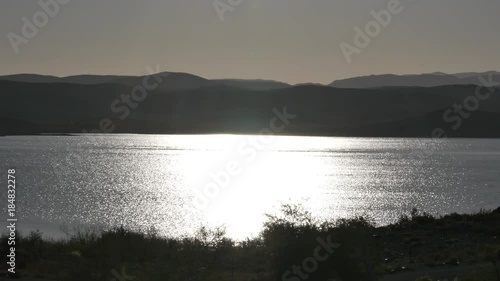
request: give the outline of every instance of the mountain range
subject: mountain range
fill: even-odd
[[[492,71],[487,72],[477,73],[461,73],[453,74],[437,73],[413,75],[395,75],[391,74],[379,75],[373,75],[346,79],[334,81],[329,85],[333,87],[344,88],[366,88],[389,87],[434,87],[448,85],[482,85],[482,81],[478,78],[482,77],[486,79],[488,76],[492,75],[493,81],[497,81],[496,86],[500,86],[500,72]]]
[[[449,85],[481,85],[480,77],[487,77],[492,75],[494,81],[498,81],[495,86],[500,86],[500,72],[494,71],[486,72],[472,72],[449,74],[438,72],[426,74],[396,75],[390,74],[363,76],[336,80],[326,86],[341,88],[366,88],[391,87],[433,87]],[[318,83],[302,83],[293,85],[288,83],[270,80],[256,79],[216,79],[210,80],[192,74],[176,72],[164,72],[159,74],[168,78],[161,84],[162,89],[175,90],[186,90],[209,86],[220,86],[222,85],[246,89],[257,90],[269,90],[286,88],[293,86],[311,85],[322,86]],[[0,80],[34,83],[70,83],[87,85],[109,83],[114,83],[130,85],[138,85],[143,76],[109,75],[80,75],[61,77],[33,74],[15,74],[13,75],[0,76]]]
[[[500,87],[482,87],[479,77],[500,81],[498,72],[450,74],[437,73],[418,75],[378,75],[339,80],[329,85],[321,85],[310,83],[295,85],[268,80],[218,79],[212,80],[185,73],[168,72],[159,74],[165,80],[157,87],[149,91],[144,99],[139,101],[124,101],[123,95],[130,95],[136,86],[143,84],[144,76],[86,75],[59,77],[28,74],[0,76],[0,135],[23,134],[100,132],[103,120],[112,133],[195,134],[200,133],[244,133],[255,134],[268,127],[276,111],[285,111],[296,116],[281,134],[341,136],[408,137],[434,137],[437,129],[440,136],[455,137],[500,137]]]
[[[203,87],[216,86],[227,86],[255,90],[266,90],[290,87],[291,85],[286,83],[269,80],[220,79],[210,80],[192,74],[175,72],[163,72],[157,74],[166,79],[160,84],[160,89],[167,90],[190,90]],[[129,76],[107,75],[80,75],[63,77],[49,76],[33,74],[14,74],[16,75],[0,76],[0,80],[33,83],[66,83],[86,85],[102,84],[107,83],[122,84],[132,86],[142,84],[142,80],[144,76]]]

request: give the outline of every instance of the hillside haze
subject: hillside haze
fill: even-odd
[[[395,87],[433,87],[449,85],[480,85],[484,82],[480,81],[480,77],[486,78],[491,75],[496,86],[500,86],[500,73],[495,71],[488,71],[490,72],[476,73],[459,73],[455,74],[437,73],[414,75],[395,75],[391,74],[366,76],[337,80],[331,83],[329,86],[341,88],[362,88]]]
[[[189,73],[167,72],[155,73],[165,78],[159,88],[166,90],[187,90],[210,86],[229,86],[246,89],[259,90],[267,90],[284,88],[292,86],[289,84],[272,80],[252,79],[220,79],[210,80]],[[145,76],[105,75],[79,75],[63,77],[48,76],[35,74],[16,74],[14,75],[0,76],[0,80],[31,83],[68,83],[88,85],[108,83],[122,84],[131,86],[140,85]]]
[[[391,75],[352,78],[349,83],[362,83],[356,88],[348,87],[340,82],[333,83],[336,87],[305,83],[296,87],[282,82],[263,80],[221,79],[211,80],[185,73],[165,72],[157,74],[163,81],[149,91],[142,101],[129,97],[136,87],[142,85],[147,76],[86,75],[59,77],[25,74],[0,77],[0,92],[3,102],[0,106],[1,134],[77,133],[86,132],[178,134],[183,133],[258,133],[269,126],[269,120],[274,116],[273,110],[286,111],[295,117],[281,134],[343,136],[389,136],[432,137],[439,128],[440,136],[461,137],[500,137],[500,100],[498,88],[478,86],[473,83],[455,84],[459,76],[438,73],[406,77]],[[463,81],[473,82],[479,78],[496,79],[498,73],[485,74],[469,73],[461,75]],[[380,78],[388,83],[387,87],[378,87],[374,81]],[[424,85],[418,84],[428,76],[433,76]],[[414,83],[419,86],[404,86],[403,81]],[[447,81],[452,84],[440,86],[430,86]],[[477,92],[482,93],[481,99],[476,98]]]

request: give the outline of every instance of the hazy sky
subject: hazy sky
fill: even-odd
[[[222,22],[211,0],[72,0],[66,4],[31,38],[19,45],[19,54],[15,53],[8,36],[12,32],[22,37],[23,16],[33,23],[33,15],[42,10],[37,1],[0,1],[0,75],[16,73],[35,73],[61,76],[86,73],[99,74],[142,74],[146,66],[159,64],[162,70],[192,73],[207,78],[264,78],[296,83],[309,81],[327,83],[336,79],[369,74],[392,73],[454,72],[500,70],[500,15],[500,0],[401,0],[402,12],[392,16],[391,22],[358,54],[352,55],[352,63],[347,62],[339,46],[343,41],[354,46],[355,26],[363,28],[373,18],[369,11],[386,9],[390,0],[244,0],[231,11],[225,11]],[[236,0],[219,0],[220,3],[239,2]]]

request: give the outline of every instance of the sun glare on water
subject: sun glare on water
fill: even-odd
[[[208,141],[198,139],[197,143],[190,146],[205,144],[195,151],[186,153],[181,164],[185,178],[194,196],[193,207],[202,212],[208,224],[212,226],[226,225],[229,234],[233,237],[239,237],[261,228],[266,213],[275,212],[282,203],[314,203],[310,200],[318,198],[325,179],[321,175],[325,173],[320,157],[305,157],[304,151],[296,151],[289,145],[290,137],[274,137],[272,142],[264,144],[255,141],[257,136],[219,135],[202,137]]]

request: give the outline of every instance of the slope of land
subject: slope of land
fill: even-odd
[[[329,86],[343,88],[374,88],[391,86],[404,87],[433,87],[449,85],[467,85],[471,84],[476,85],[480,85],[484,84],[478,78],[482,77],[488,80],[487,76],[492,75],[492,80],[496,82],[496,86],[500,86],[500,72],[491,71],[490,72],[476,73],[462,73],[454,74],[436,73],[412,75],[394,75],[392,74],[376,75],[348,78],[348,79],[337,80],[331,83]]]
[[[437,128],[442,133],[438,136],[459,137],[500,137],[500,89],[496,88],[486,99],[480,100],[475,97],[478,87],[473,85],[458,85],[427,88],[421,87],[393,87],[370,89],[343,89],[324,86],[298,86],[269,90],[252,90],[222,85],[211,85],[190,89],[184,86],[193,83],[180,81],[176,86],[158,87],[136,101],[132,95],[135,86],[125,83],[84,84],[66,83],[32,83],[0,81],[0,134],[79,133],[84,132],[177,134],[190,133],[259,133],[262,129],[270,127],[270,121],[277,117],[277,110],[283,115],[285,110],[292,118],[286,122],[284,129],[274,133],[300,135],[402,137],[433,137]],[[471,105],[476,106],[472,101],[477,101],[477,107],[469,111]],[[488,89],[484,87],[480,92],[487,93]]]

